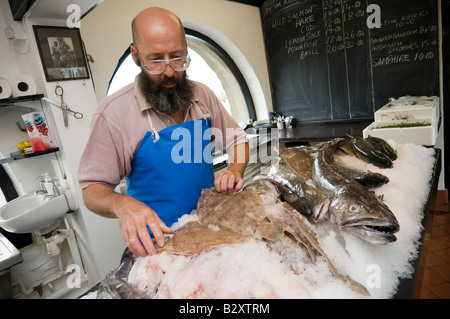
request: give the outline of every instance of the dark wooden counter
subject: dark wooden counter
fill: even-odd
[[[330,140],[334,138],[347,137],[347,135],[363,137],[363,130],[373,122],[371,121],[363,121],[365,122],[343,123],[322,124],[312,125],[303,125],[278,131],[279,142],[316,142]]]
[[[429,225],[428,222],[431,203],[437,191],[442,162],[441,161],[441,150],[436,148],[435,149],[435,163],[430,183],[430,187],[428,197],[423,209],[424,216],[422,220],[422,224],[423,228],[420,235],[420,242],[419,255],[410,262],[414,270],[414,272],[410,278],[401,278],[397,290],[397,291],[393,297],[395,299],[403,299],[418,298],[422,283],[425,260],[428,250],[429,238],[425,238],[425,233]]]

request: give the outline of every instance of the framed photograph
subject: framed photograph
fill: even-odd
[[[48,82],[53,81],[57,81],[83,79],[88,79],[89,75],[87,67],[86,57],[82,43],[79,29],[75,28],[48,26],[42,26],[34,25],[33,28],[46,78]]]

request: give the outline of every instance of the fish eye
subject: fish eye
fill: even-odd
[[[352,213],[358,213],[360,209],[360,206],[356,205],[352,205],[349,207],[349,211]]]

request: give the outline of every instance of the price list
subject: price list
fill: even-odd
[[[364,119],[373,117],[373,112],[384,104],[388,98],[403,93],[386,87],[385,77],[390,77],[399,84],[398,65],[403,64],[409,69],[405,75],[408,79],[410,72],[416,72],[416,66],[423,75],[423,68],[435,69],[437,61],[437,32],[436,7],[432,0],[402,0],[395,2],[384,0],[377,1],[379,8],[374,17],[369,16],[367,1],[344,0],[267,0],[261,4],[261,13],[273,95],[274,108],[294,116],[298,122],[329,121],[351,119]],[[430,86],[426,89],[416,93],[422,95],[426,91],[435,92],[436,80],[429,70]],[[405,89],[410,95],[416,92],[420,84],[413,82]],[[368,21],[372,17],[380,22],[379,28],[368,28]],[[414,63],[428,61],[419,67]]]
[[[438,55],[438,30],[436,21],[437,11],[430,5],[434,1],[414,1],[415,5],[410,6],[406,3],[397,5],[396,10],[386,10],[382,11],[380,28],[371,30],[370,34],[371,64],[374,85],[379,94],[375,96],[375,103],[382,106],[384,97],[388,95],[393,87],[396,88],[394,97],[405,95],[438,95],[438,71],[437,67]],[[382,0],[379,6],[388,6],[390,1]],[[399,81],[399,75],[404,75],[403,81]]]

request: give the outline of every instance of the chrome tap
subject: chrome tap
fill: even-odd
[[[53,186],[54,197],[55,196],[60,196],[61,194],[60,188],[59,188],[57,184],[56,185],[57,180],[51,180],[51,182]]]
[[[47,194],[47,191],[45,187],[45,179],[46,175],[44,174],[41,175],[36,178],[40,181],[39,182],[40,187],[36,192],[35,190],[34,196],[43,195]]]
[[[34,194],[35,196],[44,195],[44,196],[43,200],[47,200],[61,195],[61,192],[59,188],[56,183],[58,181],[54,179],[50,179],[49,175],[47,173],[43,174],[38,177],[40,185],[40,189],[35,192]]]

